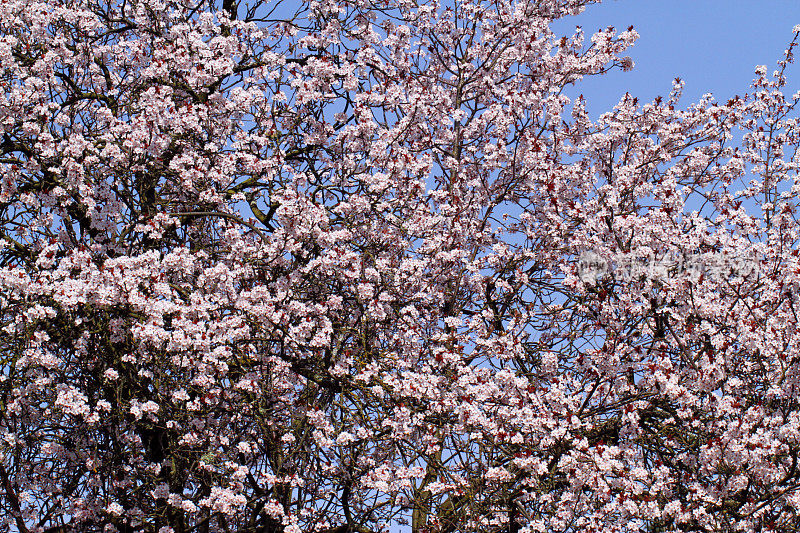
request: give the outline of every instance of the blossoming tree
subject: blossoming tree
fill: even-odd
[[[623,53],[638,35],[632,30],[554,35],[550,22],[582,11],[591,0],[322,0],[313,2],[181,0],[0,0],[0,521],[17,532],[411,532],[702,531],[797,531],[800,506],[800,350],[797,339],[800,275],[797,210],[800,131],[795,113],[800,94],[783,94],[794,41],[773,76],[760,67],[746,97],[679,106],[680,81],[666,98],[644,103],[631,96],[594,121],[574,95],[582,77],[633,66]]]

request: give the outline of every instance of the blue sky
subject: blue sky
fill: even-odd
[[[725,101],[734,95],[747,93],[756,65],[765,64],[772,71],[793,37],[792,28],[800,22],[800,0],[606,0],[602,4],[590,6],[581,16],[564,19],[553,25],[554,29],[570,32],[579,23],[587,34],[612,24],[620,31],[632,24],[641,36],[629,53],[637,65],[632,72],[616,72],[582,81],[576,89],[587,97],[587,109],[594,116],[611,109],[626,90],[646,101],[669,92],[672,80],[676,75],[686,81],[684,106],[710,91],[718,101]],[[800,65],[790,70],[789,93],[800,87]],[[798,62],[800,50],[796,50]]]

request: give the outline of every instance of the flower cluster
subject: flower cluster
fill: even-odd
[[[650,103],[626,94],[610,112],[590,119],[583,98],[568,97],[583,78],[634,66],[626,51],[639,35],[632,29],[556,35],[550,24],[585,9],[587,0],[318,0],[300,3],[266,0],[0,0],[0,528],[25,533],[355,532],[409,529],[413,532],[795,531],[800,515],[800,225],[797,216],[800,191],[800,94],[784,94],[798,31],[774,74],[759,66],[748,94],[721,103],[708,96],[684,106],[680,80]]]

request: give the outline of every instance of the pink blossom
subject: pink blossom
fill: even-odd
[[[632,530],[789,531],[800,514],[798,455],[800,428],[798,163],[800,94],[786,92],[798,32],[773,72],[761,65],[744,96],[717,102],[709,93],[693,103],[680,100],[685,83],[678,79],[652,102],[626,93],[609,112],[592,119],[580,91],[582,78],[635,67],[626,50],[640,37],[636,29],[556,32],[554,23],[591,7],[583,0],[420,2],[310,1],[293,17],[266,1],[198,3],[139,0],[123,3],[6,1],[0,8],[0,134],[0,303],[3,355],[0,371],[0,499],[14,530],[145,531],[279,529],[283,531],[627,531]]]

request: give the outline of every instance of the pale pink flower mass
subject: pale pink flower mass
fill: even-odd
[[[322,1],[0,0],[0,524],[17,533],[363,532],[788,532],[800,521],[800,219],[799,93],[785,93],[800,27],[774,70],[758,65],[752,85],[730,101],[683,101],[681,79],[652,102],[626,93],[614,108],[592,120],[579,90],[583,78],[636,67],[626,54],[639,35],[633,28],[555,33],[550,24],[586,9],[585,0]]]

